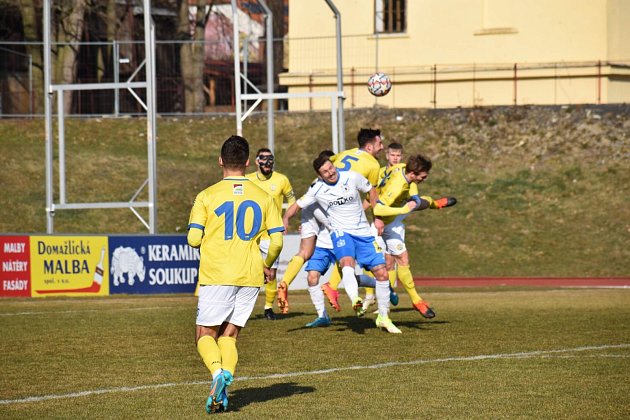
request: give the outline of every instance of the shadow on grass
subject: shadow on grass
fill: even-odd
[[[295,395],[310,393],[314,392],[317,388],[310,386],[300,386],[296,383],[292,382],[286,383],[279,383],[264,387],[254,387],[239,389],[229,393],[229,401],[228,412],[237,412],[242,408],[253,403],[265,402],[281,398],[285,398]]]
[[[284,319],[289,319],[306,315],[308,314],[304,312],[294,312],[292,311],[287,314],[282,314],[278,311],[274,309],[274,312],[276,316],[276,321],[281,321]],[[260,312],[260,313],[253,314],[250,318],[250,320],[258,320],[265,319],[264,313]]]
[[[350,316],[344,317],[335,317],[331,318],[332,324],[327,327],[306,327],[305,325],[297,328],[288,329],[287,332],[293,332],[307,330],[319,330],[326,329],[336,331],[346,331],[350,330],[359,334],[364,334],[367,329],[374,328],[374,321],[369,319]]]
[[[314,328],[305,326],[289,329],[288,328],[287,333],[306,330],[317,330],[326,329],[338,332],[344,332],[351,331],[357,334],[365,334],[367,330],[376,329],[375,320],[369,317],[363,317],[359,318],[354,316],[347,316],[332,318],[332,324],[328,327],[318,327]],[[412,329],[420,330],[424,330],[434,325],[449,324],[449,321],[430,321],[420,318],[418,320],[410,321],[393,320],[396,326]],[[406,311],[404,308],[402,311]]]
[[[360,334],[365,334],[366,330],[376,328],[375,324],[373,319],[365,317],[360,318],[355,316],[345,316],[347,317],[334,318],[332,327],[336,328],[337,331],[345,331],[349,330],[355,333]]]
[[[438,325],[447,324],[451,323],[448,321],[428,321],[424,320],[412,321],[394,321],[395,325],[400,328],[400,327],[419,330],[426,330]]]

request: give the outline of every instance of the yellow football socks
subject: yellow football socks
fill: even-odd
[[[394,288],[396,284],[397,274],[396,270],[395,269],[393,270],[389,270],[388,272],[388,276],[390,284],[391,287]]]
[[[420,296],[416,291],[414,283],[412,274],[409,266],[398,265],[397,271],[398,277],[400,280],[411,299],[413,303],[419,302],[422,298]]]
[[[337,290],[339,285],[340,284],[342,279],[340,271],[338,268],[338,264],[335,264],[335,269],[333,269],[331,275],[329,279],[329,285],[332,289]]]
[[[197,349],[204,363],[211,373],[213,373],[221,369],[222,369],[222,362],[221,351],[217,343],[213,337],[209,336],[203,336],[199,338],[197,345]]]
[[[277,283],[274,279],[265,285],[265,304],[264,308],[266,309],[273,308],[273,303],[275,302],[277,293]]]
[[[290,261],[287,266],[284,276],[282,279],[287,285],[287,288],[295,278],[300,271],[305,262],[303,258],[299,255],[295,255]]]
[[[374,296],[375,294],[375,290],[374,288],[366,287],[365,290],[365,296]],[[370,271],[364,271],[365,275],[374,278],[374,274]]]
[[[218,339],[217,343],[221,353],[222,359],[222,363],[223,369],[229,371],[233,376],[235,373],[235,369],[237,364],[238,358],[238,354],[236,344],[236,338],[223,336]]]

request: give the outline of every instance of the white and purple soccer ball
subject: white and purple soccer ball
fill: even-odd
[[[371,94],[375,96],[380,97],[387,95],[391,89],[392,85],[389,76],[381,72],[377,72],[371,76],[368,80],[368,89]]]

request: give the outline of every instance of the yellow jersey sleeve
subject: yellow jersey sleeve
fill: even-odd
[[[287,204],[289,206],[295,203],[296,199],[294,191],[288,177],[284,176],[285,181],[282,190],[283,197]]]

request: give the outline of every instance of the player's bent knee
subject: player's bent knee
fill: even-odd
[[[370,271],[373,273],[377,281],[389,281],[388,273],[385,264],[379,264],[378,266],[372,267]]]

